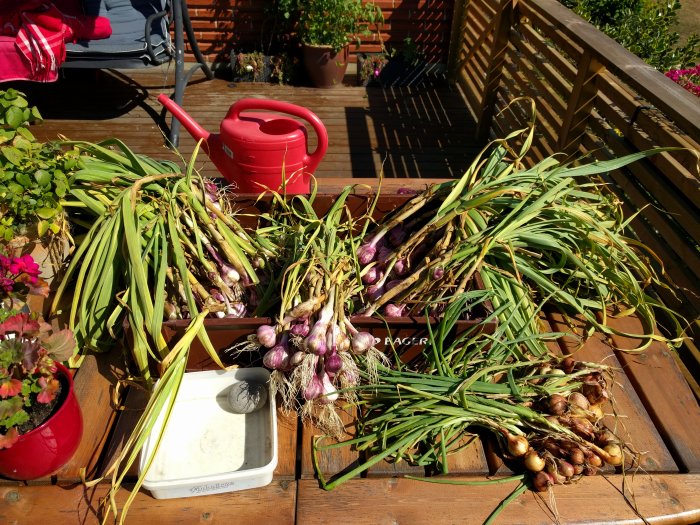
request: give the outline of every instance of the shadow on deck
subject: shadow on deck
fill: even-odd
[[[382,169],[387,178],[449,178],[461,175],[478,150],[473,138],[475,127],[460,92],[442,82],[432,81],[416,87],[367,88],[352,86],[350,76],[344,85],[325,90],[311,88],[252,83],[233,83],[223,79],[205,81],[195,78],[185,92],[184,109],[206,129],[216,133],[230,105],[239,99],[247,97],[277,99],[306,107],[322,118],[329,135],[329,150],[316,172],[316,177],[378,177]],[[157,158],[173,158],[174,153],[164,147],[163,131],[170,120],[156,99],[161,92],[171,93],[173,72],[167,69],[156,69],[148,71],[66,70],[58,82],[50,84],[15,83],[2,85],[3,90],[13,86],[27,94],[30,103],[37,106],[46,121],[31,128],[41,141],[63,136],[76,140],[98,141],[110,137],[121,138],[132,150]],[[188,159],[196,142],[183,131],[178,151]],[[200,156],[198,165],[204,175],[215,176],[217,172],[204,156]],[[309,137],[309,147],[315,147],[315,137]]]

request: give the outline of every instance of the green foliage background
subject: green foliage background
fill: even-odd
[[[652,0],[559,0],[565,5],[590,22],[602,31],[655,68],[663,72],[673,69],[680,69],[694,66],[700,58],[700,36],[694,32],[683,43],[679,34],[672,29],[676,26],[681,5],[679,0],[670,0],[666,2],[659,2]]]

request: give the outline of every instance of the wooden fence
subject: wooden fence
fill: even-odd
[[[536,136],[529,161],[534,162],[557,152],[589,155],[599,160],[660,146],[684,148],[680,151],[658,154],[627,169],[610,173],[607,178],[622,201],[627,217],[642,210],[632,224],[636,235],[662,258],[669,277],[680,288],[676,296],[665,289],[657,291],[667,304],[683,313],[691,324],[689,332],[690,337],[700,335],[700,175],[700,100],[683,89],[554,0],[472,0],[456,7],[450,53],[449,71],[464,93],[469,109],[478,123],[477,136],[484,141],[523,127],[529,117],[526,105],[508,105],[519,97],[530,97],[536,101]],[[681,354],[687,367],[686,375],[700,396],[700,351],[690,339]]]

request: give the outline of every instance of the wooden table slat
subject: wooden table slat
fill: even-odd
[[[462,525],[481,524],[496,507],[515,487],[516,483],[472,487],[430,483],[399,478],[373,478],[352,480],[328,492],[319,488],[316,480],[302,480],[298,481],[297,525],[346,525],[351,522],[355,525],[392,525],[402,523],[458,524]],[[625,481],[628,496],[633,493],[637,511],[632,508],[622,494],[622,475],[606,477],[600,475],[584,478],[576,484],[554,486],[552,496],[527,492],[505,508],[495,523],[507,524],[550,525],[557,514],[560,523],[573,524],[609,523],[642,524],[641,516],[655,524],[691,524],[700,520],[700,510],[697,505],[697,496],[700,492],[700,475],[661,475],[653,476],[638,474],[633,477],[629,474]]]
[[[684,379],[669,348],[661,342],[652,342],[649,348],[639,355],[621,350],[616,353],[626,375],[630,380],[648,412],[657,429],[682,469],[693,473],[700,472],[700,440],[697,435],[700,428],[700,407],[690,388]],[[621,332],[632,333],[641,333],[641,322],[634,317],[610,320],[610,325]],[[619,336],[612,336],[613,344],[616,348],[629,349],[637,346],[635,340]]]

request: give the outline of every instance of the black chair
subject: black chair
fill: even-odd
[[[82,0],[84,15],[107,17],[113,30],[111,36],[105,39],[87,40],[67,45],[66,60],[61,67],[68,68],[127,69],[159,66],[174,59],[175,65],[175,90],[171,97],[177,104],[182,105],[185,88],[196,70],[202,69],[207,79],[212,79],[213,75],[200,50],[190,21],[186,0]],[[197,62],[186,71],[184,59],[184,42],[185,34]],[[179,123],[173,116],[168,139],[175,148],[179,141]],[[170,38],[172,25],[174,38]]]

